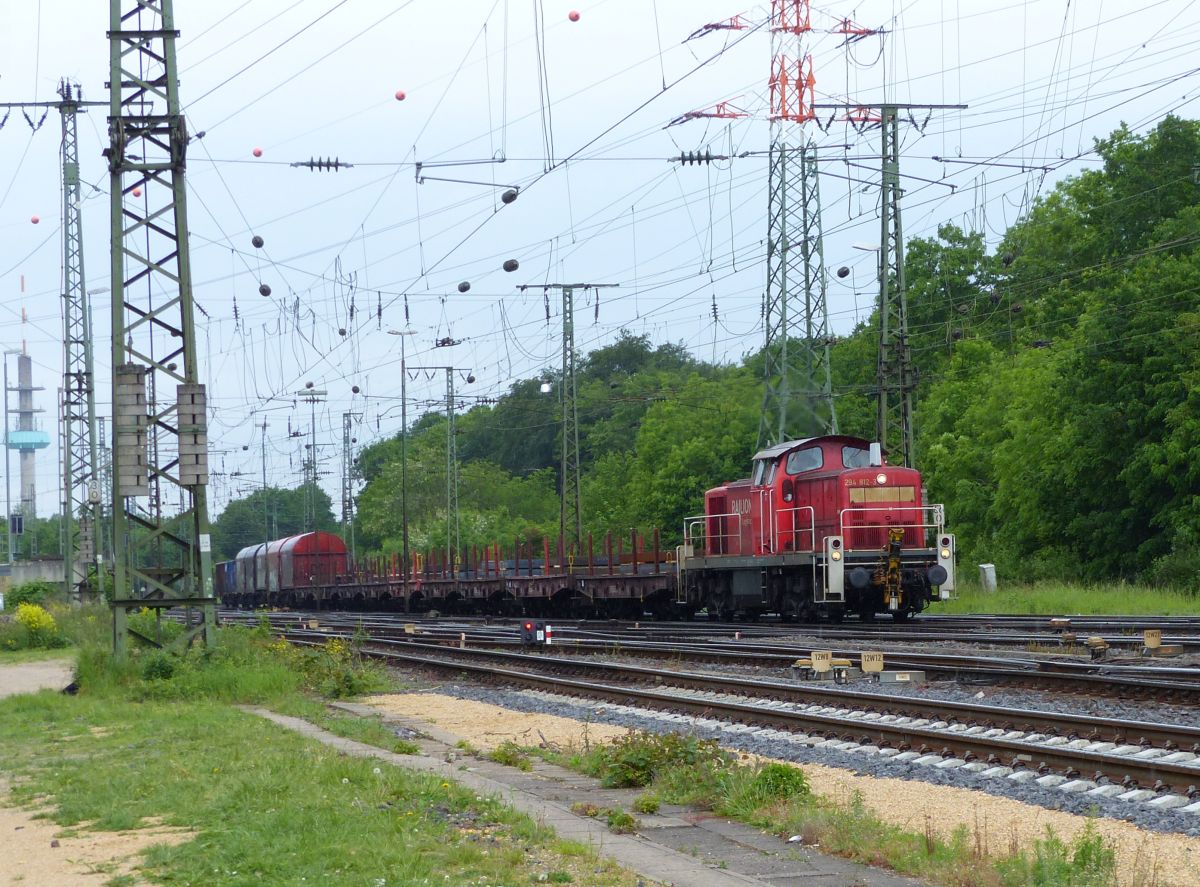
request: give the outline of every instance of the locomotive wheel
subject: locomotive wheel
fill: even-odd
[[[806,620],[806,610],[804,602],[800,596],[794,593],[785,595],[781,604],[780,613],[782,621],[787,622],[801,622]]]
[[[911,611],[907,610],[898,610],[892,613],[893,622],[898,623],[903,623],[907,621],[911,614]]]
[[[733,608],[727,600],[723,599],[718,599],[714,596],[709,598],[706,603],[706,607],[708,611],[708,618],[710,622],[728,622],[732,621],[734,614]]]

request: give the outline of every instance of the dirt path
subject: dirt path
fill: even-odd
[[[847,803],[856,793],[874,814],[889,823],[922,835],[927,827],[945,836],[964,825],[972,836],[972,844],[991,854],[1002,855],[1016,849],[1029,848],[1051,828],[1060,838],[1069,841],[1090,823],[1116,849],[1121,883],[1133,887],[1189,887],[1200,882],[1200,838],[1145,831],[1129,823],[1108,819],[1090,819],[962,788],[930,785],[919,781],[859,776],[847,770],[811,764],[801,765],[815,793]],[[378,696],[368,700],[383,711],[425,720],[488,751],[507,739],[523,744],[548,743],[581,746],[587,741],[599,743],[627,731],[622,728],[546,715],[531,714],[429,692]]]
[[[0,761],[0,866],[0,887],[100,887],[116,876],[130,873],[136,863],[139,851],[153,844],[186,840],[190,834],[173,829],[149,828],[126,832],[91,832],[79,829],[66,830],[46,819],[35,818],[38,811],[2,806],[8,802],[8,788],[3,765]],[[69,659],[48,659],[0,665],[0,698],[47,689],[60,690],[72,681],[74,663]]]
[[[73,660],[68,658],[39,660],[12,664],[3,664],[0,659],[0,698],[17,694],[35,692],[44,689],[60,690],[69,684],[73,677]]]

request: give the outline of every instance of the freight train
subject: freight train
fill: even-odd
[[[217,565],[217,593],[227,606],[278,606],[501,614],[508,615],[690,618],[702,610],[713,620],[750,619],[772,611],[786,620],[839,620],[849,612],[867,620],[886,612],[899,622],[955,590],[955,539],[945,528],[944,507],[926,502],[917,470],[887,465],[879,446],[860,438],[832,435],[782,443],[754,454],[751,477],[712,488],[705,495],[704,513],[685,520],[680,546],[663,551],[656,530],[649,541],[633,532],[629,538],[585,539],[578,547],[516,541],[506,552],[498,543],[453,553],[423,552],[406,565],[397,558],[354,561],[339,536],[318,531],[246,547],[232,560]]]

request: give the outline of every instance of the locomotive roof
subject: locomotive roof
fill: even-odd
[[[761,450],[753,456],[753,460],[768,459],[773,459],[784,454],[797,447],[817,441],[828,440],[839,440],[851,443],[869,446],[869,442],[865,439],[844,435],[827,435],[823,436],[787,441]]]

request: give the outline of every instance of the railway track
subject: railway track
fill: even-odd
[[[1050,617],[942,617],[921,615],[900,626],[887,621],[831,625],[827,623],[805,624],[775,622],[763,623],[659,622],[651,621],[550,619],[558,629],[586,632],[640,634],[646,639],[694,641],[698,638],[732,637],[736,634],[745,639],[778,638],[789,633],[830,640],[914,643],[960,643],[974,645],[1021,647],[1068,647],[1081,645],[1088,637],[1100,637],[1112,648],[1140,649],[1143,643],[1142,631],[1155,628],[1163,632],[1162,643],[1179,645],[1185,652],[1200,652],[1200,619],[1189,617],[1070,617],[1069,629],[1051,626]],[[291,611],[296,618],[315,618],[327,624],[360,624],[383,627],[410,622],[429,624],[430,618],[416,614]],[[455,616],[436,616],[435,621],[452,626],[516,627],[520,618]],[[248,611],[222,610],[223,617],[234,618],[248,615]]]
[[[1024,658],[919,652],[873,646],[884,654],[888,668],[915,670],[962,682],[1075,692],[1122,698],[1200,704],[1200,669],[1040,658]],[[561,623],[556,629],[555,643],[558,649],[584,655],[623,655],[684,662],[786,669],[799,657],[810,653],[813,647],[762,642],[754,639],[732,640],[730,635],[708,635],[707,640],[655,632],[652,640],[620,629],[605,631],[589,623],[582,628]],[[318,623],[328,629],[363,630],[375,638],[398,640],[419,638],[429,642],[505,648],[519,648],[514,625],[440,620],[419,622],[413,627],[419,634],[407,634],[402,623],[392,620],[360,620],[349,618],[322,619]],[[272,627],[280,629],[297,626],[297,618],[289,614],[270,614]],[[856,659],[863,649],[837,648],[832,651],[838,657]],[[223,613],[228,621],[250,621],[249,614]]]
[[[370,639],[363,652],[385,661],[469,675],[480,680],[527,687],[553,694],[745,725],[747,729],[775,731],[804,743],[880,756],[943,769],[964,769],[985,776],[1031,782],[1068,791],[1088,791],[1153,804],[1164,809],[1191,807],[1200,793],[1200,728],[874,694],[842,688],[795,684],[493,650],[460,649],[408,640]],[[294,644],[321,644],[333,635],[327,631],[289,630],[283,635]]]

